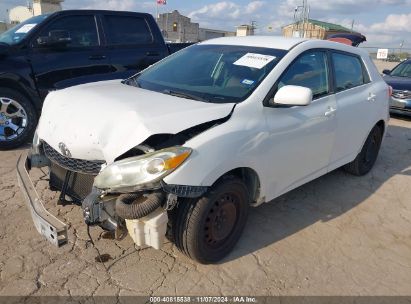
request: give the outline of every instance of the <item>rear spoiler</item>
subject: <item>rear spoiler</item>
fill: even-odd
[[[365,36],[358,33],[342,33],[338,34],[328,35],[327,40],[341,43],[356,47],[360,44],[366,41],[366,37]]]

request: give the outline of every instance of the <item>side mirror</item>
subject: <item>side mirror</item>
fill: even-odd
[[[384,69],[382,72],[383,74],[388,75],[392,72],[391,71],[387,69]]]
[[[37,44],[41,46],[56,46],[54,47],[61,46],[67,46],[71,41],[70,33],[68,31],[62,30],[56,30],[54,31],[50,31],[48,36],[40,37],[37,40]]]
[[[308,88],[304,87],[291,85],[287,85],[279,89],[274,97],[273,102],[274,106],[276,104],[294,106],[306,106],[311,104],[313,97],[312,90]]]

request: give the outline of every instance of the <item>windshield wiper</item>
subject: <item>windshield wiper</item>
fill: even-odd
[[[124,84],[135,86],[139,88],[141,88],[141,86],[137,79],[139,78],[137,76],[142,72],[137,73],[137,74],[123,80],[122,81],[123,85]]]
[[[178,97],[195,100],[205,102],[210,102],[210,101],[201,97],[187,93],[170,90],[166,89],[167,90],[163,90],[162,93]]]

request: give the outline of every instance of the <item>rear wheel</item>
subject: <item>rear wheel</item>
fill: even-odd
[[[6,88],[0,88],[0,149],[10,149],[18,147],[30,140],[33,135],[37,122],[37,114],[31,102],[22,94],[14,90]]]
[[[355,160],[348,164],[343,167],[347,172],[357,176],[361,176],[367,174],[371,170],[375,163],[379,152],[382,140],[383,132],[382,128],[380,126],[376,125],[371,131],[361,151],[357,156]]]
[[[228,254],[233,248],[240,237],[247,220],[249,203],[247,188],[241,180],[235,177],[227,177],[211,188],[209,192],[200,199],[184,201],[180,203],[176,211],[172,229],[174,242],[181,251],[193,259],[203,264],[214,263],[220,260]]]

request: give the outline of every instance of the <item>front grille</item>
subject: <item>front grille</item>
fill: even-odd
[[[76,172],[86,174],[96,175],[100,172],[102,165],[106,162],[102,161],[93,161],[77,159],[64,156],[54,149],[48,144],[45,142],[43,142],[43,148],[46,155],[50,160],[65,169]]]
[[[70,175],[67,175],[68,171],[67,170],[52,162],[50,169],[50,181],[49,181],[51,189],[56,190],[62,191],[63,189],[65,179],[68,178],[67,182],[67,186],[64,194],[72,198],[74,202],[81,203],[84,199],[92,190],[94,179],[94,175],[90,175],[75,172],[71,172]]]
[[[392,94],[393,97],[400,99],[411,99],[411,91],[403,90],[405,91],[399,90],[394,90]]]

